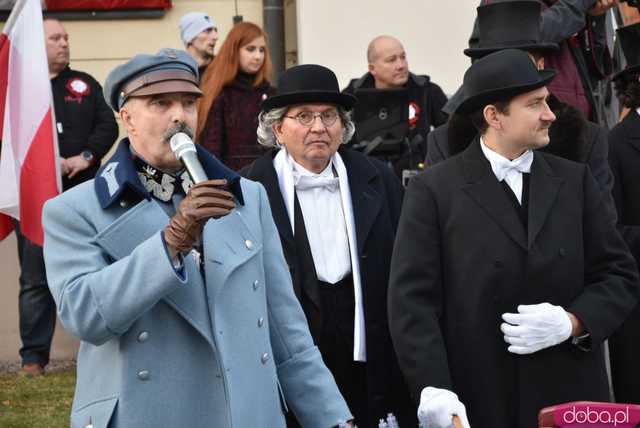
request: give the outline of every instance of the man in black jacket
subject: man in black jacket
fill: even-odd
[[[386,306],[390,261],[403,193],[400,182],[384,163],[342,146],[353,134],[354,125],[346,113],[356,101],[352,96],[339,92],[337,79],[332,71],[322,66],[309,64],[291,68],[279,77],[278,92],[263,103],[257,132],[260,144],[274,148],[241,171],[245,177],[263,184],[267,192],[275,223],[279,232],[285,257],[291,272],[294,290],[306,315],[312,336],[355,418],[356,426],[373,427],[390,411],[396,415],[401,426],[416,426],[415,412],[398,366],[389,334]],[[325,112],[337,112],[339,117],[327,124],[314,118],[323,113],[311,112],[312,108]],[[300,426],[290,416],[288,428]]]
[[[396,172],[400,173],[403,168],[416,168],[426,153],[426,138],[431,129],[446,122],[448,116],[441,110],[447,101],[447,97],[438,85],[430,81],[429,76],[410,73],[406,53],[403,46],[395,37],[383,35],[375,38],[370,42],[367,50],[368,72],[358,79],[353,79],[343,91],[355,96],[358,100],[354,113],[359,117],[358,110],[370,110],[366,100],[360,94],[375,89],[383,91],[406,91],[407,128],[406,135],[409,147],[405,147],[399,156],[400,160],[394,159]],[[360,135],[357,130],[355,142],[367,136]],[[375,112],[377,116],[381,112]]]
[[[400,365],[416,398],[420,397],[419,417],[426,428],[449,427],[454,414],[467,419],[473,428],[536,428],[538,410],[554,404],[579,400],[608,401],[609,393],[602,342],[618,327],[635,306],[639,293],[637,268],[615,226],[615,219],[586,166],[535,150],[549,144],[549,126],[556,118],[547,103],[548,91],[545,86],[554,78],[554,71],[538,70],[525,52],[509,48],[489,55],[475,62],[464,76],[465,98],[455,113],[470,115],[480,134],[462,153],[428,169],[410,182],[400,219],[392,261],[389,291],[389,324]]]
[[[563,102],[580,110],[586,118],[605,127],[610,127],[615,121],[612,110],[609,83],[607,78],[613,69],[612,59],[607,42],[607,29],[606,13],[619,2],[615,0],[537,0],[544,8],[541,22],[542,40],[558,44],[561,49],[547,56],[547,67],[558,71],[558,76],[549,87],[550,91]],[[468,43],[471,48],[478,44],[478,23],[477,19]],[[506,0],[480,0],[480,5],[495,4]]]
[[[627,67],[614,77],[615,88],[621,105],[628,108],[629,112],[622,121],[613,128],[609,135],[610,151],[609,160],[614,177],[613,195],[618,215],[618,228],[636,260],[640,263],[640,23],[617,29],[619,39],[627,62]],[[609,342],[611,361],[612,380],[616,401],[624,403],[633,403],[640,404],[640,369],[637,363],[640,358],[638,344],[640,336],[640,307],[636,307],[631,316],[611,338]]]
[[[88,74],[73,70],[69,66],[69,45],[67,32],[58,20],[47,18],[43,22],[47,56],[53,96],[63,190],[67,189],[93,178],[100,165],[100,160],[108,151],[118,136],[118,128],[112,112],[106,104],[100,84]],[[20,333],[23,346],[20,350],[23,373],[30,376],[41,375],[49,361],[49,354],[56,321],[55,304],[48,289],[41,247],[31,242],[22,235],[18,226],[16,230],[18,245],[18,254],[21,266],[19,302]]]
[[[551,23],[570,19],[576,11],[559,3],[554,10],[541,11],[541,5],[538,1],[519,0],[515,1],[500,1],[479,7],[474,46],[467,49],[463,52],[472,58],[477,59],[495,51],[508,48],[515,48],[527,51],[540,69],[546,68],[546,57],[559,50],[559,44],[548,40],[556,40],[552,35],[559,30],[551,28]],[[559,100],[549,87],[552,94],[548,102],[556,117],[550,128],[550,144],[540,150],[571,160],[588,164],[599,186],[605,193],[611,207],[614,207],[610,196],[613,183],[613,178],[607,160],[608,152],[607,133],[606,129],[585,119],[583,113],[576,108]],[[447,124],[437,128],[428,135],[426,166],[431,166],[464,150],[476,135],[477,131],[467,118],[453,114]],[[456,108],[463,91],[458,91],[451,99],[447,108]]]

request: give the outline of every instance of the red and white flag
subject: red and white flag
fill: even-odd
[[[58,163],[57,135],[54,131],[54,113],[45,44],[41,4],[40,0],[17,0],[0,37],[0,128],[2,139],[0,157],[0,240],[5,238],[14,228],[14,219],[19,220],[22,234],[38,245],[43,245],[43,232],[41,220],[43,206],[46,201],[60,193],[61,185]]]

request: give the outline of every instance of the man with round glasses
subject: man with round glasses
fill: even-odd
[[[390,260],[401,204],[402,186],[389,167],[381,162],[348,149],[342,145],[352,137],[355,128],[349,113],[355,102],[354,96],[340,93],[336,77],[332,71],[319,65],[300,65],[281,74],[276,95],[264,101],[259,119],[258,142],[273,149],[242,171],[246,177],[260,182],[265,186],[286,259],[292,275],[294,290],[305,312],[313,338],[359,426],[376,426],[379,419],[392,412],[398,417],[401,426],[416,426],[417,422],[391,343],[387,322],[386,297]],[[298,426],[296,420],[288,420],[288,427]]]
[[[283,116],[291,119],[296,119],[301,125],[309,127],[313,126],[316,117],[320,117],[322,124],[326,127],[330,127],[334,125],[339,115],[338,114],[337,110],[331,109],[318,113],[314,113],[310,111],[302,111],[294,116]]]

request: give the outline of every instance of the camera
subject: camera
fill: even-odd
[[[621,3],[627,3],[630,7],[634,7],[640,10],[640,0],[621,0]]]

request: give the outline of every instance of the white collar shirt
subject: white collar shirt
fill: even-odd
[[[345,216],[341,200],[339,180],[334,174],[331,162],[319,175],[309,171],[291,159],[293,167],[293,177],[295,189],[303,216],[306,233],[311,251],[318,280],[332,284],[338,282],[351,272],[351,261]]]
[[[534,158],[532,150],[527,150],[520,156],[514,160],[510,160],[487,147],[481,136],[480,140],[482,152],[489,162],[492,170],[499,182],[504,180],[513,192],[520,204],[522,204],[522,194],[523,182],[522,173],[529,173]]]

